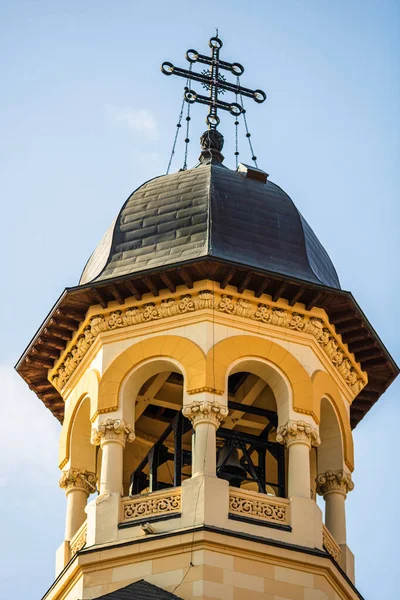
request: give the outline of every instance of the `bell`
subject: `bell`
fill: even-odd
[[[230,445],[224,444],[219,450],[218,454],[217,469],[217,476],[228,481],[231,486],[236,487],[240,487],[242,482],[246,479],[247,475],[246,469],[241,465],[238,452],[236,448]]]

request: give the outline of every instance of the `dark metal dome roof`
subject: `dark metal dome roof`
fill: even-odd
[[[117,217],[88,261],[80,280],[81,285],[94,281],[98,282],[183,263],[207,256],[305,281],[340,289],[339,280],[331,260],[312,230],[289,197],[280,187],[269,181],[262,181],[251,176],[251,169],[236,172],[210,160],[192,169],[156,178],[142,185],[128,198]]]

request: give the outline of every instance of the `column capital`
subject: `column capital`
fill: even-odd
[[[59,486],[65,489],[67,494],[73,489],[79,489],[86,492],[89,495],[96,491],[96,483],[97,479],[96,474],[82,469],[76,469],[72,468],[61,472],[62,474],[59,482]]]
[[[229,411],[227,407],[215,400],[211,401],[207,400],[199,401],[196,400],[183,407],[182,414],[190,420],[194,428],[201,423],[211,424],[218,428],[222,420],[227,417]]]
[[[316,491],[320,495],[324,496],[332,492],[339,492],[346,496],[348,492],[354,490],[354,484],[351,477],[351,474],[343,470],[331,471],[333,470],[329,470],[324,473],[319,475],[316,479],[317,487]]]
[[[99,424],[97,428],[92,428],[91,442],[95,445],[102,445],[108,441],[116,441],[125,446],[126,443],[133,442],[135,438],[133,428],[122,419],[113,419],[109,418]]]
[[[284,444],[288,447],[293,444],[298,443],[307,444],[311,449],[311,446],[317,446],[320,444],[320,440],[317,428],[304,421],[297,421],[289,420],[285,425],[278,427],[276,438],[277,442]]]

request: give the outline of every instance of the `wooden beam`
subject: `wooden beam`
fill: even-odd
[[[281,298],[285,291],[287,287],[287,283],[283,282],[271,296],[273,301],[275,302],[280,298]]]
[[[178,270],[178,273],[188,288],[191,289],[193,288],[193,282],[191,277],[186,269],[183,268]]]
[[[39,383],[33,383],[29,385],[29,387],[32,391],[39,392],[44,392],[52,390],[54,390],[54,386],[49,382],[45,380],[41,380],[43,381]]]
[[[336,312],[333,312],[329,314],[329,320],[332,324],[337,325],[337,324],[351,320],[356,316],[354,311],[348,312],[350,311],[340,311]]]
[[[167,380],[171,373],[172,372],[162,372],[157,375],[152,382],[146,391],[143,395],[137,397],[135,408],[135,420],[137,421],[142,414],[158,393],[164,384]]]
[[[266,382],[255,375],[250,374],[238,389],[235,395],[235,401],[245,406],[251,406],[266,386]],[[243,416],[246,412],[238,410],[234,410],[224,421],[224,428],[232,429]]]
[[[361,361],[361,365],[363,369],[368,368],[372,368],[376,366],[381,366],[387,362],[386,358],[382,356],[381,358],[368,359]]]
[[[308,303],[306,306],[306,310],[310,311],[315,306],[322,300],[325,295],[325,293],[323,292],[317,292]]]
[[[56,349],[61,351],[65,349],[65,345],[56,338],[50,336],[45,338],[40,337],[38,338],[36,343],[39,345],[49,346]]]
[[[35,347],[34,346],[31,350],[32,355],[37,356],[35,355],[40,355],[54,360],[59,358],[60,353],[54,349],[50,347],[40,346],[40,350]]]
[[[59,396],[58,392],[55,389],[53,392],[43,393],[40,394],[41,399],[45,399],[48,401],[50,401],[54,399],[57,399]]]
[[[336,332],[342,335],[343,334],[354,331],[359,330],[364,328],[363,324],[359,321],[357,320],[350,324],[342,326],[340,325],[335,326]]]
[[[51,330],[46,327],[45,329],[44,327],[44,334],[61,339],[67,341],[71,339],[71,334],[69,331],[63,330],[59,330],[52,327]]]
[[[58,326],[58,327],[69,330],[70,331],[76,331],[78,326],[77,322],[66,318],[59,317],[57,318],[51,318],[49,322],[50,325]]]
[[[38,357],[33,358],[27,357],[25,358],[25,362],[30,366],[36,367],[34,366],[43,367],[49,369],[53,367],[54,363],[52,360],[44,358],[38,356]]]
[[[125,300],[120,290],[117,286],[116,284],[111,284],[110,289],[111,292],[116,301],[121,305],[125,303]]]
[[[255,297],[259,298],[267,289],[270,282],[270,280],[266,277],[265,276],[255,294]]]
[[[247,287],[253,275],[254,274],[250,272],[246,274],[241,283],[238,287],[238,292],[241,294]]]
[[[375,347],[375,343],[373,339],[369,339],[363,343],[351,343],[351,342],[348,344],[350,352],[355,353],[359,352],[360,351],[369,349]]]
[[[290,300],[289,303],[290,306],[293,306],[299,301],[305,290],[305,288],[301,287],[299,287]]]
[[[103,309],[107,308],[107,302],[104,296],[98,289],[94,288],[90,288],[90,290],[93,296],[97,302]]]
[[[220,284],[220,288],[223,289],[225,289],[233,277],[236,271],[236,269],[235,267],[231,267],[227,272],[222,280]]]
[[[75,321],[79,323],[83,320],[84,320],[85,314],[66,307],[65,306],[62,310],[58,308],[55,312],[56,316],[61,318],[66,317]]]
[[[367,336],[367,334],[365,330],[364,329],[362,333],[355,332],[357,333],[346,333],[342,334],[342,338],[343,342],[347,344],[358,341],[365,340]]]
[[[144,275],[143,280],[149,290],[154,296],[158,296],[159,295],[159,291],[153,281],[150,276],[145,276]]]
[[[142,295],[138,289],[133,283],[132,281],[125,281],[124,283],[128,289],[131,293],[133,297],[134,297],[138,300],[141,300],[142,296]]]
[[[173,293],[176,291],[176,287],[171,280],[168,274],[169,273],[164,272],[162,273],[160,273],[160,277],[163,282],[167,287],[168,290],[172,293]]]
[[[370,350],[357,353],[357,361],[360,362],[371,359],[379,358],[383,357],[382,352],[379,348],[375,348]]]

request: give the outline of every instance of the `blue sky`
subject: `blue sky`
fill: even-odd
[[[269,98],[264,105],[247,102],[249,125],[260,168],[289,193],[326,248],[336,266],[344,289],[350,289],[396,360],[400,359],[397,297],[399,293],[398,263],[399,247],[400,4],[387,0],[318,0],[298,1],[164,2],[96,1],[4,0],[0,4],[0,137],[1,222],[0,242],[2,274],[0,371],[2,430],[0,441],[0,512],[3,522],[0,599],[41,597],[53,580],[54,552],[63,539],[65,500],[57,485],[57,439],[60,425],[11,370],[13,365],[64,287],[76,284],[88,257],[130,192],[146,180],[166,171],[181,100],[183,79],[163,77],[158,67],[165,59],[184,67],[184,53],[189,47],[208,53],[207,41],[217,26],[224,42],[223,58],[244,64],[243,85],[265,89]],[[397,596],[399,493],[397,448],[400,384],[396,382],[355,430],[356,465],[354,490],[348,497],[348,543],[356,555],[357,586],[367,599],[392,600]],[[205,107],[194,106],[188,164],[195,164],[199,150],[198,139],[204,128]],[[227,166],[234,167],[234,119],[224,114],[220,128],[226,139],[224,151]],[[239,159],[250,162],[242,129]],[[172,169],[183,166],[182,139]]]

